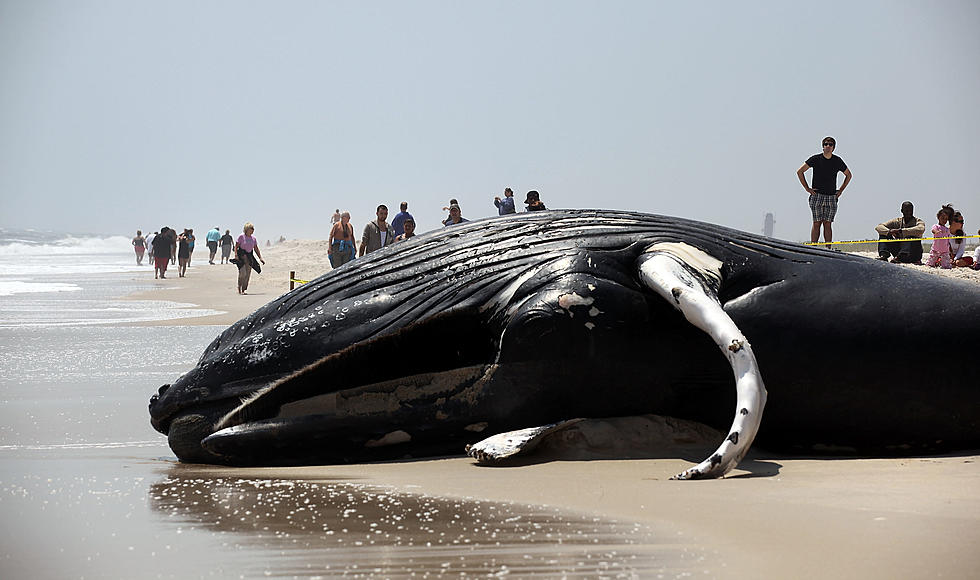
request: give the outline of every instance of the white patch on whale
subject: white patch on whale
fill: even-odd
[[[687,267],[695,271],[703,277],[719,286],[721,282],[721,269],[723,262],[712,256],[688,244],[681,242],[666,242],[652,245],[644,252],[645,254],[658,253],[671,255]]]
[[[408,442],[412,440],[411,435],[402,430],[397,430],[386,434],[380,438],[366,441],[364,445],[365,447],[372,448],[380,447]]]
[[[275,353],[274,349],[269,348],[267,345],[263,345],[263,346],[248,353],[247,361],[249,365],[253,365],[263,361],[274,355]]]
[[[640,265],[640,278],[643,283],[679,310],[691,324],[707,333],[714,341],[731,365],[736,381],[736,403],[735,415],[729,435],[712,455],[696,466],[677,475],[675,479],[688,479],[720,477],[735,467],[748,450],[757,433],[767,396],[758,363],[746,338],[722,307],[715,293],[692,275],[692,270],[703,278],[720,285],[722,262],[698,249],[683,243],[654,244],[645,254],[646,258]]]
[[[568,310],[574,306],[588,306],[594,303],[594,297],[584,297],[574,292],[568,294],[564,294],[558,297],[558,305],[563,309]]]
[[[765,286],[756,287],[752,289],[744,294],[726,302],[724,306],[727,308],[732,307],[740,306],[742,301],[748,301],[758,299],[765,290],[771,286],[775,286],[784,282],[775,282],[775,283]]]

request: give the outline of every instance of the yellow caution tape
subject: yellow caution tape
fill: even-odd
[[[961,239],[974,238],[980,238],[980,235],[972,235],[968,236],[933,237],[929,238],[901,238],[893,239],[889,238],[872,240],[844,241],[820,242],[815,242],[803,243],[803,245],[832,245],[855,244],[869,243],[890,242],[924,241],[937,240]]]
[[[304,284],[311,282],[309,280],[291,279],[288,281]]]

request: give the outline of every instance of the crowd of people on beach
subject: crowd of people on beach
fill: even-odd
[[[358,241],[349,211],[336,209],[332,217],[328,238],[328,258],[333,269],[386,246],[407,240],[416,235],[417,222],[408,209],[408,201],[402,201],[397,214],[388,222],[389,210],[386,204],[377,205],[375,217],[365,225]],[[822,152],[808,158],[797,170],[798,179],[809,195],[809,206],[812,214],[811,243],[817,244],[822,229],[828,249],[832,246],[832,223],[837,213],[838,201],[852,179],[852,173],[844,161],[835,154],[836,141],[832,136],[822,139]],[[922,219],[915,217],[913,203],[907,201],[902,204],[900,216],[877,225],[879,259],[899,263],[922,265],[925,225]],[[933,243],[924,264],[930,267],[950,268],[965,267],[980,271],[980,246],[972,256],[965,256],[964,216],[950,204],[944,204],[937,213],[937,223],[931,228]],[[178,264],[178,276],[185,276],[193,255],[196,238],[192,228],[185,228],[182,234],[167,226],[144,237],[139,229],[132,241],[138,264],[142,264],[144,254],[148,253],[157,278],[165,279],[168,264]],[[236,240],[226,228],[223,236],[217,226],[208,231],[205,239],[209,249],[209,264],[213,265],[219,247],[221,251],[220,264],[231,263],[239,268],[237,288],[240,294],[246,294],[252,269],[260,273],[263,261],[252,223],[246,223]],[[501,195],[492,199],[499,216],[517,213],[513,189],[507,186]],[[441,210],[448,212],[440,224],[447,228],[467,221],[457,199],[453,198]],[[524,203],[526,212],[547,210],[537,190],[526,192]],[[808,183],[805,173],[812,169],[812,182]],[[838,173],[844,175],[844,181],[838,186]]]
[[[934,239],[925,265],[946,269],[965,267],[980,271],[980,245],[975,249],[973,257],[965,255],[966,239],[963,214],[948,203],[943,205],[937,213],[937,223],[930,228]],[[891,262],[922,265],[923,248],[922,239],[925,229],[924,221],[914,215],[914,207],[911,201],[905,201],[901,207],[901,216],[878,224],[875,229],[879,236],[878,259],[885,261],[891,258]]]
[[[178,265],[178,277],[185,277],[193,255],[196,239],[192,228],[186,228],[179,235],[176,230],[168,226],[144,236],[141,230],[137,230],[136,235],[131,242],[135,252],[137,265],[142,265],[145,256],[154,267],[155,279],[166,279],[166,273],[169,265]],[[257,241],[253,235],[255,226],[247,222],[243,227],[243,232],[236,241],[227,228],[223,235],[217,225],[206,233],[206,242],[209,252],[209,264],[214,265],[219,247],[221,251],[220,264],[230,263],[239,267],[238,292],[245,295],[252,270],[259,271],[263,263]],[[230,257],[234,250],[235,258]]]
[[[388,223],[388,207],[382,204],[377,207],[375,219],[365,225],[358,244],[349,212],[337,209],[331,219],[331,227],[328,239],[328,258],[332,267],[336,268],[353,259],[397,242],[416,236],[416,221],[408,211],[408,201],[400,203],[400,212]],[[154,267],[155,279],[165,279],[169,265],[177,264],[179,277],[184,277],[192,260],[196,239],[192,228],[186,228],[179,234],[171,227],[165,226],[143,237],[142,229],[131,239],[138,265],[142,265],[145,255]],[[209,253],[208,263],[214,265],[218,250],[221,249],[220,264],[232,263],[239,268],[237,288],[239,294],[247,294],[251,271],[261,272],[261,266],[265,264],[258,242],[254,235],[254,224],[247,222],[236,240],[227,228],[222,235],[219,227],[215,226],[205,234]],[[449,205],[441,208],[449,213],[441,223],[444,228],[468,221],[462,214],[458,200],[451,199]],[[500,216],[516,212],[512,188],[504,189],[504,196],[493,198]],[[526,195],[526,211],[546,210],[537,191],[531,190]]]
[[[154,267],[155,279],[166,279],[166,272],[169,265],[178,264],[178,275],[183,278],[190,263],[196,240],[192,229],[186,227],[180,235],[172,228],[165,226],[158,231],[151,233],[144,237],[141,230],[137,230],[136,235],[132,240],[136,255],[137,265],[141,265],[145,254],[148,254],[149,261]]]
[[[415,219],[408,211],[408,202],[402,201],[398,213],[388,223],[389,209],[383,204],[376,207],[376,217],[365,225],[359,243],[355,237],[354,226],[350,224],[350,212],[336,209],[331,219],[331,227],[328,238],[328,255],[331,266],[337,268],[350,261],[384,247],[414,237],[417,225]],[[441,223],[444,228],[469,221],[464,217],[458,200],[454,198],[441,210],[449,213]],[[509,187],[504,190],[503,198],[494,196],[494,204],[500,216],[517,213],[512,189]],[[525,201],[526,211],[540,211],[548,209],[541,200],[539,192],[532,190],[527,192]]]
[[[811,244],[817,243],[822,228],[827,248],[832,247],[832,223],[837,213],[838,201],[852,179],[852,173],[843,159],[834,154],[837,140],[829,136],[821,140],[822,152],[809,157],[797,170],[798,179],[809,195],[809,204],[812,216]],[[937,213],[937,223],[931,228],[933,243],[926,261],[926,266],[947,269],[957,267],[968,267],[980,271],[980,246],[976,249],[973,257],[964,256],[966,245],[963,215],[947,202]],[[878,224],[875,229],[879,236],[878,251],[880,261],[891,258],[891,262],[922,265],[924,222],[913,215],[914,208],[910,200],[902,203],[901,216]],[[805,173],[812,169],[812,179],[808,184]],[[844,181],[838,186],[838,173],[844,175]]]

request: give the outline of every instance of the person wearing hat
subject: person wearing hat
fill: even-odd
[[[451,204],[449,207],[449,218],[444,222],[444,226],[448,227],[454,225],[464,222],[469,221],[461,216],[461,211],[459,205],[455,204]]]
[[[539,194],[535,189],[527,192],[525,203],[527,206],[526,211],[542,211],[547,209],[545,205],[540,200]]]

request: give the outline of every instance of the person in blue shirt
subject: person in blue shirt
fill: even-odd
[[[209,264],[214,265],[214,260],[222,235],[217,225],[207,232],[206,236],[206,240],[210,255],[209,258]]]
[[[516,213],[515,203],[513,197],[513,190],[509,187],[504,190],[504,198],[496,197],[494,199],[494,203],[498,210],[499,215],[503,216],[504,215]]]
[[[410,219],[414,221],[413,216],[407,211],[408,203],[403,201],[400,205],[400,212],[392,220],[390,224],[396,237],[404,234],[404,225],[405,221]]]

